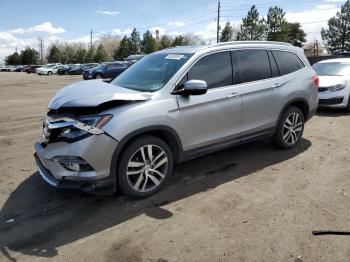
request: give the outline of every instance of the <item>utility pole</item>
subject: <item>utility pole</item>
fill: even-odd
[[[219,43],[219,39],[220,40],[219,38],[220,24],[220,0],[218,2],[217,18],[217,43]]]
[[[92,63],[93,61],[93,33],[91,28],[90,37],[90,59]]]
[[[44,42],[43,38],[38,38],[39,43],[40,55],[41,64],[45,63],[44,62],[43,52],[44,46]]]
[[[318,40],[316,40],[316,52],[318,58],[319,56],[319,49]]]

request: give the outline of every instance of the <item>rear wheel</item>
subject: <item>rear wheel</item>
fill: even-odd
[[[167,144],[162,140],[156,137],[150,136],[142,136],[131,142],[121,156],[118,168],[118,179],[119,185],[124,194],[132,198],[145,198],[159,191],[171,174],[173,166],[173,155],[171,150]]]
[[[294,147],[300,142],[304,129],[305,120],[303,112],[299,108],[291,106],[285,111],[280,120],[278,124],[276,132],[272,140],[275,145],[280,148],[285,149],[289,149]]]
[[[52,75],[53,74],[50,70],[48,73],[48,75]]]

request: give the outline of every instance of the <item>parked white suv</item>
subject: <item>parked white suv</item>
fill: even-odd
[[[55,63],[53,64],[46,64],[45,66],[37,68],[36,71],[37,74],[40,75],[49,75],[54,73],[54,69],[56,74],[58,69],[58,67],[56,70],[56,66],[61,65],[60,63]]]

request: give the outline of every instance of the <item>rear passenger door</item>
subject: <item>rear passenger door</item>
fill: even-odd
[[[177,96],[178,105],[180,109],[179,113],[181,129],[183,130],[183,142],[184,150],[190,150],[218,143],[230,141],[239,140],[241,129],[241,118],[242,102],[241,97],[237,89],[234,85],[235,73],[235,68],[232,67],[230,50],[207,55],[198,60],[190,69],[187,74],[183,77],[178,85],[179,89],[187,80],[202,80],[206,81],[208,87],[208,91],[205,95],[191,96]]]
[[[263,49],[247,49],[234,51],[238,61],[240,74],[239,84],[241,92],[243,105],[242,110],[242,140],[256,137],[271,132],[279,115],[285,92],[283,87],[285,83],[281,77],[275,61],[270,51]]]

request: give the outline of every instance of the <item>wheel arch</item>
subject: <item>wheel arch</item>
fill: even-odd
[[[117,175],[117,168],[119,164],[120,156],[130,143],[136,138],[145,135],[151,135],[159,138],[165,141],[169,146],[173,153],[174,162],[179,162],[183,157],[183,151],[182,144],[180,138],[175,130],[167,126],[157,125],[142,128],[134,131],[130,133],[126,136],[120,141],[119,141],[118,145],[113,154],[111,165],[110,169],[112,174]]]

